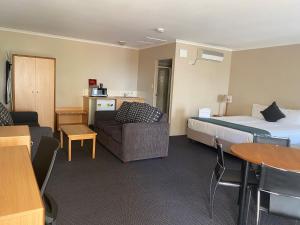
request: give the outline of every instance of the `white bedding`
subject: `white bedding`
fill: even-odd
[[[290,138],[292,147],[300,147],[300,125],[298,125],[287,123],[288,124],[277,122],[274,123],[265,121],[265,120],[254,117],[248,116],[230,116],[226,117],[213,117],[216,119],[247,126],[261,129],[266,130],[270,132],[272,136]],[[205,133],[213,136],[217,136],[222,139],[234,143],[242,143],[253,142],[253,135],[249,133],[229,128],[193,119],[188,119],[188,127],[193,130]]]

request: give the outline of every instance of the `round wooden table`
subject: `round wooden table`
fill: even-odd
[[[244,160],[242,167],[242,183],[240,189],[240,201],[239,212],[238,225],[244,225],[245,223],[244,217],[246,198],[246,190],[248,182],[249,165],[250,163],[259,164],[265,164],[269,166],[287,170],[299,172],[300,170],[300,149],[279,146],[277,145],[264,144],[252,143],[244,143],[242,144],[236,144],[231,146],[231,151],[235,156]]]
[[[300,149],[297,149],[288,147],[284,147],[276,145],[265,144],[251,143],[245,143],[243,144],[237,144],[231,146],[231,152],[236,156],[251,163],[258,164],[265,164],[269,166],[287,170],[290,171],[300,172]]]

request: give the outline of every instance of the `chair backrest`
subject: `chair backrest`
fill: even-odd
[[[59,141],[54,138],[50,137],[42,136],[39,144],[37,152],[34,159],[32,163],[33,165],[34,172],[41,192],[42,197],[43,195],[50,176],[55,160],[57,152],[59,148]]]
[[[221,145],[218,139],[219,138],[215,138],[215,146],[217,150],[217,162],[215,168],[215,173],[218,178],[220,176],[224,173],[225,169],[224,153],[222,147],[222,143]]]
[[[271,144],[277,145],[285,147],[290,147],[290,139],[288,138],[281,138],[277,137],[267,136],[254,135],[253,141],[254,143]]]
[[[300,173],[292,172],[267,166],[263,164],[262,167],[260,180],[259,187],[258,187],[260,191],[264,191],[270,193],[269,212],[272,213],[300,219],[300,209],[299,211],[300,203]],[[295,206],[297,210],[295,210]]]

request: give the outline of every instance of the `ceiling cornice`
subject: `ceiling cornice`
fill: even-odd
[[[176,39],[176,43],[186,44],[191,45],[207,48],[210,48],[218,50],[227,51],[236,51],[230,48],[219,46],[211,45],[202,43],[194,42],[187,41],[178,39]]]
[[[103,42],[89,40],[63,36],[37,32],[23,30],[17,29],[8,28],[4,27],[0,27],[0,31],[5,31],[10,32],[19,33],[37,36],[44,37],[52,38],[56,39],[67,40],[72,41],[85,43],[92,44],[107,46],[121,48],[131,49],[135,50],[139,50],[138,48],[126,46],[120,46],[120,45]]]
[[[300,43],[300,42],[296,42],[294,43],[288,43],[278,44],[268,45],[255,47],[243,48],[237,48],[233,51],[245,51],[249,50],[264,49],[266,48],[281,47],[296,45],[299,45]]]
[[[52,38],[57,39],[66,40],[84,43],[100,45],[112,47],[122,48],[129,49],[138,50],[142,50],[157,47],[166,45],[174,43],[178,43],[192,45],[206,48],[210,48],[223,51],[242,51],[258,49],[276,47],[286,46],[300,44],[299,42],[293,43],[278,44],[273,45],[253,47],[247,48],[237,48],[233,49],[225,47],[195,42],[188,41],[177,39],[174,41],[169,41],[155,44],[143,47],[138,47],[122,46],[115,44],[105,42],[95,41],[84,39],[70,37],[43,33],[24,30],[11,28],[4,27],[0,27],[0,31],[4,31],[18,33],[26,34],[36,36]]]
[[[154,44],[147,46],[139,48],[139,50],[143,50],[157,47],[166,45],[171,44],[173,44],[177,42],[175,41],[168,41],[166,42]]]

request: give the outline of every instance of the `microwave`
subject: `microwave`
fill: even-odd
[[[95,97],[107,97],[107,88],[91,87],[90,90],[90,96]]]

